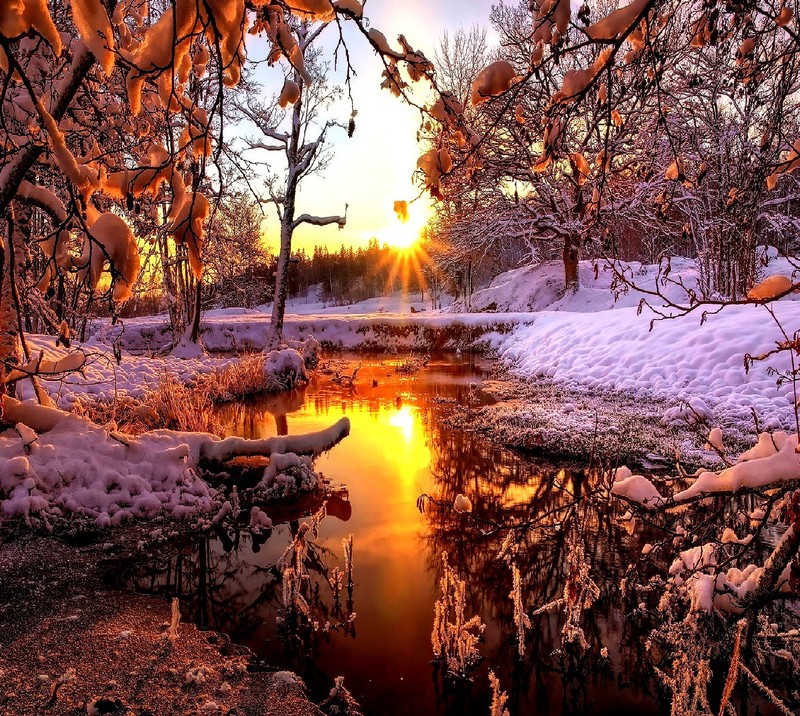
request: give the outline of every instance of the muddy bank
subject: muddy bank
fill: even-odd
[[[194,625],[180,622],[171,637],[172,604],[156,598],[112,589],[104,582],[103,560],[123,554],[122,544],[136,545],[140,535],[115,533],[115,543],[75,546],[56,539],[27,535],[0,544],[0,713],[21,716],[69,716],[83,714],[115,714],[133,716],[235,715],[240,716],[321,716],[322,710],[307,699],[303,683],[290,672],[267,672],[246,648],[232,644],[226,635],[198,630]]]

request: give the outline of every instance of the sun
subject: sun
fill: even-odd
[[[404,222],[397,218],[393,218],[385,229],[379,235],[380,240],[397,249],[408,250],[415,246],[419,239],[422,231],[429,219],[429,208],[421,201],[408,204],[408,219]]]

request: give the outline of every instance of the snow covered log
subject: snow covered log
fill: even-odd
[[[270,459],[260,481],[259,499],[273,500],[320,487],[320,482],[313,470],[313,458],[336,444],[349,434],[350,424],[346,416],[328,428],[311,434],[249,440],[235,437],[222,439],[210,434],[157,430],[135,436],[109,431],[76,414],[5,397],[3,418],[16,428],[0,433],[0,518],[22,519],[27,525],[51,528],[56,521],[76,517],[88,518],[101,528],[127,520],[168,515],[174,518],[209,516],[224,506],[226,496],[201,477],[201,470],[212,472],[226,461],[243,456],[262,456]]]
[[[237,457],[258,455],[267,456],[278,454],[290,454],[316,456],[332,448],[350,433],[350,422],[347,417],[343,417],[330,427],[320,431],[300,435],[280,436],[263,439],[247,439],[236,437],[231,437],[220,440],[207,440],[201,444],[199,454],[200,460],[221,462]]]

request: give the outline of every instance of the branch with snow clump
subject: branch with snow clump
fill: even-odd
[[[763,491],[779,487],[786,487],[800,481],[800,457],[797,452],[798,439],[796,434],[788,435],[784,432],[768,433],[764,432],[759,435],[757,444],[738,458],[736,464],[718,472],[700,471],[691,485],[682,491],[663,497],[650,480],[640,475],[635,475],[625,466],[617,470],[611,494],[649,512],[657,512],[694,502],[709,497],[731,495],[744,492]]]

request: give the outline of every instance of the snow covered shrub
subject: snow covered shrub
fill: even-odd
[[[435,612],[431,639],[434,656],[446,670],[448,675],[459,678],[468,679],[472,670],[482,660],[477,645],[485,628],[478,614],[466,620],[466,582],[460,579],[449,563],[447,552],[442,552],[442,575],[440,581],[441,595],[435,605]]]
[[[505,706],[508,697],[506,693],[501,690],[499,680],[490,669],[489,674],[489,679],[492,690],[492,700],[490,710],[490,716],[509,716],[509,713]]]
[[[289,390],[301,382],[307,382],[304,357],[296,350],[291,348],[285,348],[271,351],[264,357],[264,379],[267,390],[274,391]]]
[[[221,434],[222,426],[213,409],[213,402],[207,392],[187,386],[170,373],[163,373],[155,389],[148,393],[143,402],[159,416],[160,426],[174,430],[205,433]]]
[[[567,565],[568,573],[563,593],[565,620],[562,630],[563,642],[568,643],[577,643],[583,650],[589,647],[581,625],[584,611],[590,607],[600,595],[600,590],[598,586],[590,577],[590,566],[586,559],[582,537],[573,529],[570,534],[567,546]]]
[[[302,340],[286,340],[286,346],[297,351],[301,354],[306,370],[315,370],[319,364],[320,356],[320,343],[312,336]]]
[[[344,685],[344,677],[339,676],[334,679],[334,685],[329,694],[328,698],[319,705],[323,712],[332,716],[362,716],[359,704]]]
[[[342,573],[337,565],[331,570],[329,579],[315,580],[307,565],[318,565],[322,558],[316,545],[321,524],[327,515],[325,503],[317,512],[299,526],[292,541],[277,562],[276,566],[282,580],[281,607],[277,621],[286,639],[306,642],[316,633],[339,629],[349,634],[356,616],[352,599],[352,583],[348,582],[348,599],[343,610],[339,597]],[[345,538],[342,543],[345,549],[346,572],[352,573],[352,541]],[[327,583],[333,594],[333,608],[324,603],[320,586]],[[336,617],[338,621],[332,622],[330,617]]]
[[[778,659],[797,667],[800,649],[795,638],[800,622],[796,612],[782,607],[783,600],[795,598],[800,550],[800,541],[795,508],[800,472],[796,435],[761,433],[756,445],[718,471],[699,470],[691,475],[681,469],[678,477],[662,480],[632,474],[629,469],[618,469],[610,493],[664,532],[661,539],[645,546],[643,564],[636,565],[631,584],[643,610],[649,604],[656,610],[655,627],[649,638],[658,675],[673,693],[673,714],[721,712],[735,695],[733,687],[741,679],[748,681],[784,714],[799,706],[793,686],[769,665]],[[729,664],[722,708],[709,708],[711,676],[721,662]],[[709,441],[721,446],[721,434],[709,434]],[[747,635],[747,650],[741,650],[742,633]]]

